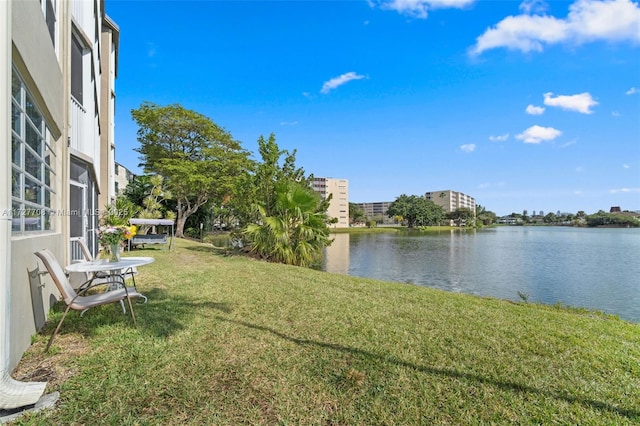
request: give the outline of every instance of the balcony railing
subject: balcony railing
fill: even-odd
[[[70,240],[70,259],[72,264],[77,261],[81,261],[85,260],[81,247],[78,241],[83,240],[82,237],[71,237]]]

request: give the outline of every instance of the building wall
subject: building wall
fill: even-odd
[[[46,24],[39,3],[35,2],[22,1],[12,3],[12,63],[22,75],[26,84],[32,89],[32,94],[38,104],[43,105],[42,112],[50,123],[55,134],[60,137],[63,126],[63,111],[64,105],[61,86],[62,74],[50,37],[46,29]],[[10,69],[7,74],[2,73],[6,76],[11,75]]]
[[[100,98],[105,84],[114,87],[112,78],[101,83],[103,69],[109,71],[109,66],[102,62],[110,58],[100,54],[101,30],[105,17],[101,0],[23,0],[10,2],[10,7],[0,8],[0,13],[10,14],[10,28],[5,28],[11,40],[11,54],[0,62],[2,66],[0,92],[5,95],[0,113],[11,117],[10,124],[2,127],[3,139],[11,142],[9,149],[0,156],[0,168],[10,171],[8,186],[8,203],[13,206],[9,260],[8,322],[9,358],[8,363],[11,368],[15,367],[30,344],[30,339],[40,326],[59,294],[49,277],[42,276],[43,287],[32,294],[27,273],[37,267],[44,270],[33,253],[44,248],[50,249],[63,267],[70,262],[70,183],[72,161],[84,161],[90,171],[92,181],[90,198],[97,200],[98,192],[109,186],[99,172],[103,164],[114,161],[101,155]],[[72,45],[72,34],[82,39],[86,46],[83,57],[82,77],[84,101],[80,109],[74,103],[71,95]],[[36,111],[46,124],[39,140],[46,141],[43,148],[35,149],[28,144],[35,125],[30,113]],[[41,205],[39,212],[45,219],[26,218],[15,206],[27,206],[31,203]],[[108,127],[111,131],[108,140],[113,142],[113,127]],[[85,110],[82,116],[76,115],[81,108]]]
[[[134,179],[135,175],[131,172],[125,167],[118,163],[115,163],[115,196],[122,194],[125,189],[130,182]]]
[[[434,191],[425,193],[425,198],[442,207],[447,213],[455,211],[460,208],[469,208],[475,215],[476,203],[474,198],[463,193],[450,190],[441,190],[439,191]]]
[[[100,181],[104,183],[99,199],[99,208],[103,208],[114,202],[118,194],[116,190],[115,136],[115,81],[117,74],[117,51],[119,43],[119,27],[106,15],[102,24],[101,40],[101,50],[102,68],[100,110],[100,127],[101,133],[100,138],[101,158],[107,159],[100,164]]]
[[[392,202],[371,202],[369,203],[357,203],[358,207],[364,212],[365,217],[370,219],[377,218],[382,218],[382,224],[388,225],[395,224],[394,219],[387,216],[387,211]]]
[[[338,220],[336,223],[331,225],[331,227],[338,228],[344,228],[349,227],[349,208],[348,185],[348,180],[344,179],[326,178],[314,178],[312,183],[314,191],[318,193],[325,199],[332,193],[332,198],[327,213],[330,217]]]
[[[11,59],[8,63],[8,68],[3,70],[2,75],[13,83],[13,67],[17,72],[29,94],[46,122],[49,133],[49,142],[55,154],[52,164],[56,172],[51,185],[58,195],[51,200],[50,208],[55,209],[62,209],[64,200],[60,191],[63,185],[63,174],[59,172],[66,167],[65,152],[66,119],[62,66],[58,59],[57,53],[64,55],[64,48],[59,42],[54,46],[48,31],[40,3],[36,1],[11,2],[11,38],[12,44]],[[37,267],[34,251],[47,247],[60,259],[64,257],[63,236],[65,231],[63,217],[51,215],[50,229],[30,232],[12,232],[11,243],[9,314],[9,366],[13,369],[30,343],[30,336],[37,332],[35,318],[44,316],[49,310],[57,296],[57,291],[50,280],[45,280],[45,287],[32,299],[27,272]],[[5,130],[5,140],[10,141],[13,137],[13,124]],[[12,170],[12,156],[3,159],[3,167]],[[42,301],[41,312],[35,312],[33,307],[38,298]],[[19,220],[23,213],[15,210],[13,217]]]

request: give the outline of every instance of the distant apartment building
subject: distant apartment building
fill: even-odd
[[[116,162],[115,165],[115,170],[114,189],[115,197],[122,194],[129,183],[135,178],[135,174],[134,174],[122,165]]]
[[[475,214],[476,208],[476,202],[474,198],[463,193],[450,190],[443,190],[439,191],[426,192],[424,198],[443,208],[445,212],[449,213],[461,208],[467,208]]]
[[[328,178],[314,177],[312,184],[313,189],[316,193],[320,194],[323,199],[327,199],[331,193],[332,197],[327,213],[330,218],[337,219],[337,222],[331,225],[331,227],[338,228],[342,228],[349,227],[349,209],[348,186],[348,180],[344,179]]]
[[[366,218],[370,220],[374,220],[381,221],[381,223],[386,225],[395,223],[393,218],[388,217],[387,214],[388,209],[392,202],[372,202],[368,203],[358,203],[357,205],[363,212]]]

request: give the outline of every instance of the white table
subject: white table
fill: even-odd
[[[151,257],[123,257],[117,262],[112,262],[107,259],[99,259],[91,261],[79,262],[65,266],[67,273],[75,272],[80,273],[90,274],[90,279],[79,288],[82,288],[86,285],[91,285],[97,274],[101,272],[108,273],[114,277],[113,282],[116,286],[125,285],[124,278],[125,274],[133,273],[133,268],[153,263],[155,259]],[[124,305],[121,301],[122,306],[124,311]],[[142,296],[146,302],[147,298]],[[135,288],[135,278],[133,282]]]
[[[126,271],[135,267],[153,263],[155,259],[151,257],[123,257],[117,262],[111,262],[107,259],[100,259],[91,261],[79,262],[68,265],[65,268],[67,272],[89,273],[94,274],[97,272],[116,272],[124,270]]]

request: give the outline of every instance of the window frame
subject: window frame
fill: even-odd
[[[81,39],[74,33],[72,34],[71,49],[71,74],[70,72],[71,80],[71,95],[79,105],[84,106],[84,57],[86,49]]]
[[[58,0],[40,0],[41,7],[45,20],[48,32],[51,38],[55,50],[57,53],[57,45],[58,23],[57,14],[58,4]]]
[[[11,162],[12,174],[12,233],[48,232],[55,230],[52,218],[54,212],[53,207],[56,192],[55,188],[56,172],[55,168],[57,157],[52,141],[53,139],[46,120],[24,80],[16,68],[12,66],[12,89],[11,93],[12,117],[11,132],[12,154]]]

